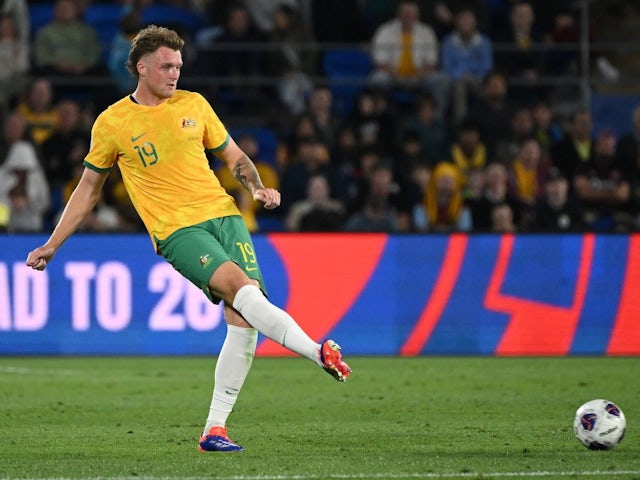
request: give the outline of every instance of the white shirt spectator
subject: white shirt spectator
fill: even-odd
[[[27,2],[26,0],[0,0],[1,4],[0,13],[13,16],[21,41],[28,43],[30,39],[31,31],[31,25],[29,12]]]
[[[0,202],[10,206],[10,215],[8,227],[9,231],[23,231],[37,232],[43,230],[43,217],[50,205],[50,191],[48,183],[37,158],[35,149],[31,144],[25,141],[18,141],[11,146],[5,162],[0,169]]]
[[[2,17],[0,20],[0,64],[3,68],[0,71],[0,81],[6,81],[11,80],[18,75],[25,74],[28,72],[30,65],[30,50],[28,42],[22,42],[19,38],[11,37],[10,32],[15,27],[7,24],[4,22],[12,22],[11,17]]]
[[[372,40],[372,58],[375,65],[380,66],[386,65],[396,67],[398,66],[401,58],[402,50],[402,36],[401,21],[398,19],[393,19],[381,25],[376,31]],[[432,28],[425,24],[421,23],[416,23],[413,27],[412,34],[413,38],[412,51],[412,57],[415,68],[419,70],[427,66],[432,67],[436,67],[438,63],[439,51],[439,44],[436,36]]]

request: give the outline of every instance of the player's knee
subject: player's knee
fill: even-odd
[[[237,327],[246,328],[251,328],[251,326],[240,314],[240,313],[235,310],[230,306],[225,305],[224,314],[225,320],[228,325],[232,325]]]
[[[209,287],[213,294],[224,300],[227,305],[232,305],[237,292],[244,286],[257,284],[257,281],[250,279],[234,262],[226,262],[216,269],[209,282]]]

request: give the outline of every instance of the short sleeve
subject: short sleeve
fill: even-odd
[[[90,149],[83,163],[86,167],[99,172],[106,172],[110,170],[116,162],[118,150],[113,140],[117,132],[112,131],[115,127],[110,126],[103,112],[96,120],[92,128]]]
[[[228,131],[211,106],[201,95],[199,100],[201,101],[204,114],[204,119],[205,123],[203,140],[204,146],[207,150],[219,151],[228,143],[229,139]]]

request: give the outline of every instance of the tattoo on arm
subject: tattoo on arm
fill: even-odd
[[[255,190],[264,188],[254,163],[244,154],[236,163],[233,169],[233,177],[240,182],[249,192],[253,193]]]

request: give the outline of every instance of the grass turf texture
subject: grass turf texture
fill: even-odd
[[[195,358],[0,358],[0,478],[158,478],[285,479],[520,478],[607,478],[640,479],[640,358],[522,358],[460,357],[383,358],[349,357],[354,375],[342,385],[303,359],[257,358],[229,423],[231,438],[245,446],[245,453],[198,453],[197,439],[208,411],[215,359]],[[604,452],[588,451],[572,436],[573,412],[586,400],[603,397],[617,402],[627,416],[627,436],[617,449]]]

